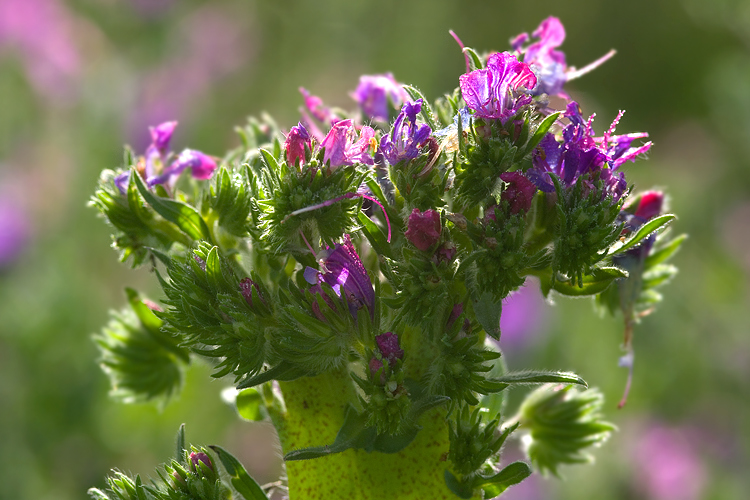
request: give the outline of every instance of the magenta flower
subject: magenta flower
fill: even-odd
[[[615,51],[611,51],[596,61],[579,70],[566,66],[566,57],[564,53],[556,49],[561,46],[566,36],[565,30],[559,19],[551,16],[541,22],[537,29],[532,33],[531,37],[526,33],[519,34],[511,43],[513,50],[523,55],[523,62],[529,65],[538,79],[536,87],[529,87],[528,89],[532,95],[547,94],[569,98],[563,91],[563,87],[566,82],[587,73],[600,65],[614,55]],[[531,38],[537,39],[525,48],[522,46]]]
[[[509,202],[511,214],[525,213],[530,209],[533,197],[536,193],[537,189],[535,185],[525,176],[521,172],[516,171],[506,172],[500,175],[500,179],[509,185],[502,191],[501,200]]]
[[[414,208],[408,218],[407,230],[405,233],[406,238],[415,246],[422,251],[427,251],[434,245],[439,242],[442,228],[440,220],[440,216],[437,211],[429,209],[423,212]]]
[[[374,312],[375,294],[370,278],[359,257],[349,235],[345,235],[343,244],[336,244],[333,249],[328,248],[322,252],[321,266],[322,272],[309,267],[304,271],[304,277],[310,284],[317,285],[321,282],[328,283],[339,297],[343,293],[346,298],[351,313],[355,318],[358,309],[364,306],[367,307],[372,318]]]
[[[350,95],[359,105],[363,112],[368,118],[385,121],[389,121],[389,109],[388,102],[389,98],[392,103],[394,108],[398,109],[402,104],[408,101],[409,97],[401,84],[397,83],[391,73],[376,75],[365,75],[361,76],[357,89]]]
[[[149,127],[152,140],[145,153],[145,173],[147,178],[155,175],[157,170],[163,166],[166,161],[169,151],[169,144],[174,131],[178,123],[177,121],[165,122],[155,127]]]
[[[172,164],[159,175],[148,178],[147,183],[149,187],[170,181],[186,169],[190,169],[192,176],[197,179],[201,180],[205,180],[210,178],[217,167],[215,160],[211,157],[197,150],[185,149]]]
[[[312,144],[310,135],[305,127],[300,122],[298,125],[291,128],[285,140],[284,147],[287,165],[292,166],[296,165],[298,160],[301,166],[306,160],[306,151],[312,149]]]
[[[356,135],[356,130],[351,119],[336,122],[321,143],[320,146],[325,149],[323,164],[329,164],[332,169],[341,166],[359,163],[370,165],[374,164],[373,154],[378,144],[374,138],[375,132],[371,127],[363,126],[361,130],[359,139],[355,143]]]
[[[420,155],[420,148],[425,145],[431,134],[431,129],[427,124],[417,127],[416,121],[417,115],[421,112],[422,98],[412,103],[406,103],[397,117],[389,134],[382,137],[380,143],[380,150],[390,164],[394,165],[402,161],[413,159]],[[408,126],[404,121],[408,121]]]
[[[463,97],[468,107],[474,111],[476,116],[483,118],[500,119],[504,121],[516,114],[519,108],[531,102],[531,96],[525,94],[517,95],[522,89],[533,89],[536,85],[537,79],[527,64],[520,62],[509,52],[492,54],[488,59],[486,69],[479,69],[460,76],[460,86]]]
[[[591,173],[604,183],[603,196],[611,196],[615,201],[620,199],[627,188],[627,183],[622,172],[617,169],[627,161],[635,161],[636,157],[650,149],[651,142],[633,148],[632,143],[635,139],[647,137],[647,133],[637,133],[618,136],[613,135],[617,124],[624,112],[620,112],[607,131],[602,137],[595,137],[592,128],[594,114],[584,121],[577,103],[573,101],[568,104],[565,115],[571,122],[563,130],[561,143],[551,134],[547,134],[540,143],[533,156],[533,168],[528,171],[527,175],[541,191],[554,192],[554,185],[548,174],[556,174],[565,187],[572,187],[583,175]],[[591,183],[590,179],[584,182]]]

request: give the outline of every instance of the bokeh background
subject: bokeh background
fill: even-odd
[[[594,315],[591,301],[558,299],[554,305],[543,302],[532,286],[510,299],[504,319],[502,344],[510,367],[573,369],[607,394],[606,416],[621,429],[596,455],[596,466],[566,468],[567,481],[537,478],[508,491],[507,499],[746,499],[750,488],[750,300],[750,4],[745,0],[526,1],[434,0],[404,1],[302,0],[0,0],[0,499],[83,499],[88,486],[101,486],[112,467],[147,475],[172,454],[174,434],[185,421],[189,442],[222,444],[252,466],[263,482],[275,479],[279,462],[266,458],[274,443],[265,425],[241,421],[219,395],[228,382],[210,380],[208,368],[197,363],[189,370],[183,394],[167,405],[124,406],[110,400],[91,335],[107,323],[107,311],[125,306],[124,286],[135,287],[158,299],[154,276],[118,263],[105,225],[86,204],[101,169],[119,166],[123,142],[142,152],[148,142],[148,127],[172,118],[180,121],[173,144],[219,155],[240,142],[233,130],[249,116],[268,111],[286,128],[297,123],[301,84],[331,104],[352,108],[348,93],[356,87],[359,74],[390,72],[435,98],[454,88],[465,63],[448,30],[453,28],[466,44],[481,50],[505,50],[512,35],[533,30],[548,14],[560,17],[567,29],[567,63],[581,67],[615,47],[618,56],[566,88],[588,113],[597,112],[596,130],[601,132],[621,108],[628,110],[618,131],[648,131],[655,144],[648,160],[627,165],[628,179],[639,188],[668,187],[671,209],[680,216],[673,229],[691,235],[675,262],[682,271],[664,290],[664,305],[637,328],[635,381],[628,406],[616,410],[627,374],[617,366],[622,330],[621,320]]]

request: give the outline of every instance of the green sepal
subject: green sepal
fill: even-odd
[[[219,446],[215,445],[209,446],[216,454],[224,467],[226,473],[230,476],[231,484],[240,495],[246,500],[268,500],[268,498],[256,481],[250,476],[240,462],[228,452]]]
[[[502,310],[502,299],[496,300],[492,293],[486,291],[481,293],[478,300],[473,301],[473,307],[477,320],[481,325],[487,334],[496,340],[499,340],[501,335],[500,326],[500,321]]]
[[[135,179],[136,184],[140,193],[149,205],[166,220],[173,223],[188,236],[195,240],[202,240],[212,241],[211,235],[207,225],[196,209],[182,202],[156,196],[150,192],[134,168],[131,172],[131,179]]]
[[[239,392],[236,397],[236,407],[239,414],[244,419],[252,421],[261,421],[265,419],[267,415],[262,395],[255,387],[245,389]]]
[[[469,59],[471,71],[480,70],[484,68],[484,64],[481,57],[476,51],[476,50],[470,47],[465,47],[461,50],[470,57]]]
[[[608,255],[614,255],[622,253],[638,244],[654,232],[662,230],[669,224],[676,219],[676,216],[672,214],[665,214],[656,217],[643,224],[632,236],[621,243],[617,243],[612,246]]]
[[[481,478],[481,482],[474,486],[481,486],[484,492],[484,498],[494,498],[502,493],[511,486],[519,483],[531,475],[532,471],[528,464],[521,461],[517,461],[510,464],[494,475],[487,478]]]
[[[427,123],[433,131],[441,129],[434,116],[429,101],[425,98],[421,91],[415,87],[410,85],[403,85],[403,89],[407,92],[414,101],[422,98],[421,114]]]
[[[183,465],[185,465],[185,452],[186,448],[185,431],[185,423],[182,423],[178,429],[176,437],[176,449],[175,460],[176,460]]]
[[[153,311],[142,301],[138,292],[130,288],[126,288],[125,291],[130,305],[144,328],[153,338],[157,342],[164,348],[177,356],[185,363],[189,363],[190,359],[188,350],[179,346],[180,341],[179,337],[174,337],[162,331],[163,321],[155,315]]]

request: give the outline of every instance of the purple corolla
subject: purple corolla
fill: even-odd
[[[169,181],[180,174],[184,170],[189,169],[193,177],[200,180],[206,180],[210,178],[217,167],[216,161],[211,157],[197,150],[185,149],[171,165],[163,171],[160,175],[151,177],[147,179],[148,186],[152,187],[157,184],[162,184]]]
[[[349,95],[357,102],[365,115],[369,118],[384,121],[388,121],[389,117],[389,108],[388,101],[390,100],[396,109],[404,103],[408,101],[408,95],[401,84],[396,81],[391,73],[386,74],[370,75],[361,75],[357,89]]]
[[[396,119],[390,132],[381,138],[380,145],[381,151],[389,163],[393,165],[405,160],[413,159],[419,156],[421,147],[425,145],[431,134],[431,129],[426,123],[418,127],[416,121],[417,115],[421,112],[422,98],[412,103],[406,103]]]
[[[620,112],[606,133],[600,137],[595,137],[592,128],[594,115],[584,122],[578,103],[574,101],[568,104],[565,115],[571,122],[565,127],[562,134],[562,144],[553,134],[547,134],[542,140],[533,155],[533,168],[526,173],[541,191],[554,192],[554,186],[550,174],[556,175],[565,187],[572,187],[583,175],[592,174],[583,181],[589,183],[598,178],[603,184],[603,197],[610,196],[616,201],[620,199],[627,188],[624,174],[617,169],[627,161],[635,161],[636,157],[650,149],[651,142],[638,146],[631,146],[634,140],[647,137],[647,133],[636,133],[618,136],[614,135],[615,128],[624,112]]]
[[[460,76],[460,86],[463,97],[468,107],[474,111],[475,116],[483,118],[498,119],[504,121],[516,114],[520,107],[530,103],[532,99],[528,94],[519,94],[522,89],[533,89],[536,85],[537,79],[527,64],[518,61],[516,57],[508,52],[492,54],[488,59],[486,68],[476,70]]]
[[[351,119],[337,121],[319,145],[325,149],[323,164],[330,164],[331,169],[346,165],[351,165],[358,163],[373,165],[374,161],[373,155],[377,146],[377,142],[374,137],[376,132],[370,127],[364,125],[360,131],[359,139],[355,141],[356,137],[356,129]]]
[[[357,310],[364,306],[368,308],[371,318],[374,314],[374,308],[375,294],[370,278],[359,257],[349,235],[345,235],[343,244],[337,244],[332,248],[328,248],[322,252],[320,261],[321,272],[309,267],[304,271],[304,276],[308,283],[315,285],[324,282],[331,286],[337,295],[343,294],[346,299],[351,313],[356,317]]]
[[[405,236],[414,246],[423,251],[427,251],[440,241],[442,228],[440,219],[440,215],[437,211],[430,209],[422,212],[415,207],[409,216]]]

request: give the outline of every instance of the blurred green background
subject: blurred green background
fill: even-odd
[[[123,406],[110,400],[91,335],[107,323],[107,311],[125,306],[124,286],[135,287],[158,299],[155,276],[119,265],[105,225],[86,204],[101,169],[119,166],[123,142],[142,152],[148,142],[148,126],[173,118],[180,122],[173,141],[175,151],[188,146],[219,156],[239,142],[233,130],[249,115],[269,111],[285,129],[297,123],[301,84],[330,104],[353,108],[348,93],[356,87],[359,75],[392,71],[398,81],[414,84],[434,98],[455,88],[464,60],[447,30],[453,29],[467,45],[483,50],[506,50],[511,36],[534,29],[548,14],[561,18],[569,35],[563,47],[570,65],[581,67],[615,47],[617,57],[566,87],[587,113],[597,112],[596,130],[601,132],[621,108],[627,110],[618,132],[648,131],[655,144],[648,160],[627,165],[628,180],[638,188],[667,187],[671,209],[680,216],[673,229],[691,235],[675,262],[682,271],[664,290],[665,302],[637,328],[635,380],[628,406],[617,411],[626,373],[617,366],[622,320],[595,316],[590,301],[558,299],[553,306],[532,300],[537,320],[503,341],[512,368],[555,368],[575,370],[607,395],[607,417],[621,429],[597,454],[596,466],[566,468],[567,481],[536,479],[507,492],[510,499],[745,499],[750,491],[750,299],[750,4],[745,0],[526,1],[432,0],[407,1],[281,0],[0,0],[0,499],[84,499],[87,487],[100,486],[111,467],[148,475],[171,454],[176,427],[186,421],[189,442],[224,445],[254,467],[261,480],[274,480],[279,463],[263,457],[273,445],[266,426],[240,421],[219,394],[229,382],[210,380],[208,367],[197,364],[190,369],[182,396],[162,408],[152,405]]]

